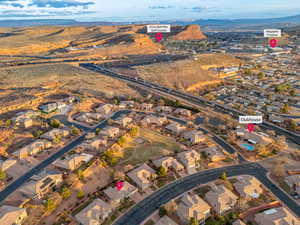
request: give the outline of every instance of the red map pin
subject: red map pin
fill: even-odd
[[[163,34],[159,32],[160,33],[156,33],[155,37],[158,42],[160,42],[162,40],[163,36]]]
[[[277,40],[275,39],[271,39],[270,41],[270,45],[273,49],[274,48],[277,46]]]
[[[118,181],[120,182],[117,182],[116,186],[119,192],[120,191],[121,191],[123,187],[124,186],[123,181]]]
[[[248,132],[250,132],[251,133],[254,129],[254,124],[251,124],[251,123],[247,125]]]

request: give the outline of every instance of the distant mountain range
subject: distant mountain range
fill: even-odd
[[[160,21],[160,23],[167,24],[187,25],[192,24],[196,24],[200,25],[202,30],[206,31],[213,30],[257,30],[263,28],[284,28],[293,26],[300,25],[300,15],[293,16],[283,17],[277,18],[255,19],[203,19],[186,21],[182,20],[174,21]],[[157,21],[146,21],[132,22],[105,22],[101,21],[89,22],[80,22],[75,20],[67,19],[43,19],[41,20],[0,20],[0,27],[19,27],[32,26],[53,25],[76,26],[118,25],[139,24],[152,23],[157,23]]]

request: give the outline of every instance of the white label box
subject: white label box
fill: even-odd
[[[257,124],[261,124],[263,120],[262,116],[239,116],[239,123],[242,124],[250,124],[248,123]]]
[[[147,25],[147,32],[150,33],[156,33],[160,32],[163,33],[167,33],[171,32],[171,25],[169,24],[158,24],[156,25]]]
[[[279,29],[264,29],[264,37],[281,37],[281,30]]]

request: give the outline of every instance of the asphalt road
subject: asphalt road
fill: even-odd
[[[33,175],[37,174],[51,164],[56,160],[63,156],[66,153],[70,151],[77,146],[82,143],[85,139],[85,134],[84,134],[71,142],[62,148],[57,152],[49,157],[45,160],[17,179],[8,186],[2,191],[0,193],[0,202],[1,202],[20,187],[21,186],[27,182]],[[130,111],[128,110],[123,110],[115,113],[111,118],[113,120],[117,118],[122,115],[130,113]],[[97,126],[92,129],[89,130],[89,132],[95,132],[97,128],[102,128],[106,126],[107,124],[107,120],[103,120],[105,121],[100,122]]]
[[[287,195],[280,189],[270,182],[266,175],[267,171],[257,163],[249,163],[247,164],[235,165],[233,166],[213,169],[199,172],[195,174],[185,177],[174,182],[164,187],[156,192],[145,198],[145,199],[138,203],[126,213],[117,220],[113,225],[138,225],[146,219],[153,213],[161,206],[171,200],[177,197],[199,185],[207,183],[215,180],[219,177],[221,173],[226,172],[229,177],[233,176],[244,175],[250,175],[255,177],[269,189],[299,217],[300,217],[300,208],[296,202],[295,202]]]

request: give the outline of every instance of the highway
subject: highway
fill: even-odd
[[[241,115],[246,115],[245,113],[232,108],[222,104],[212,101],[206,100],[205,98],[194,96],[193,95],[169,88],[164,87],[158,84],[149,82],[144,80],[140,78],[135,78],[120,74],[103,67],[101,67],[91,63],[81,63],[80,66],[93,71],[101,73],[101,74],[116,78],[139,86],[150,91],[152,91],[158,94],[165,94],[177,98],[184,100],[188,102],[199,106],[203,106],[203,105],[207,106],[212,107],[216,110],[231,114],[232,115],[237,118]],[[285,135],[287,138],[295,143],[300,145],[300,135],[294,132],[285,129],[272,123],[264,121],[260,126],[266,129],[274,130],[281,135]]]
[[[145,220],[161,206],[171,200],[196,187],[199,185],[207,183],[218,179],[221,173],[226,172],[228,177],[242,175],[250,175],[255,177],[269,189],[273,192],[273,194],[281,200],[285,204],[300,218],[300,208],[298,204],[294,201],[280,189],[276,186],[268,179],[267,175],[267,171],[257,163],[246,163],[248,164],[243,164],[220,168],[207,170],[199,172],[195,174],[185,177],[167,185],[150,195],[130,209],[130,210],[119,218],[113,225],[138,225]]]
[[[55,161],[61,157],[66,153],[70,151],[77,146],[82,143],[85,139],[86,134],[84,134],[73,140],[68,144],[42,162],[20,177],[13,182],[2,191],[0,193],[0,202],[1,202],[20,187],[21,186],[27,182],[32,176],[39,173],[40,172]],[[97,128],[102,128],[106,126],[107,124],[107,120],[103,120],[105,121],[101,121],[98,125],[93,128],[88,131],[90,132],[95,132]],[[111,119],[115,119],[122,115],[127,114],[131,111],[128,110],[123,110],[115,113],[111,118]]]

